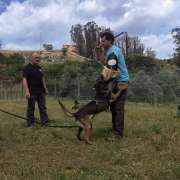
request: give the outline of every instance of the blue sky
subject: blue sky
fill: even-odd
[[[10,4],[13,0],[0,0],[0,15],[2,12],[6,11],[7,6],[9,6]],[[21,2],[25,1],[25,0],[16,0],[16,1]],[[14,0],[15,1],[15,0]]]
[[[9,4],[9,0],[5,1],[6,0],[1,0],[0,3],[0,13],[4,12],[6,10],[6,6]]]
[[[141,0],[111,0],[111,4],[106,0],[70,0],[72,1],[64,0],[0,0],[0,39],[3,44],[3,49],[13,49],[17,50],[22,49],[40,49],[40,40],[41,38],[43,43],[52,43],[56,49],[60,49],[63,43],[71,42],[69,32],[72,25],[79,23],[84,24],[89,21],[94,21],[99,25],[109,27],[115,32],[127,31],[130,36],[138,36],[145,45],[147,47],[152,47],[156,52],[158,58],[167,58],[172,56],[174,46],[171,34],[171,29],[175,27],[180,27],[180,0],[153,0],[149,1]]]

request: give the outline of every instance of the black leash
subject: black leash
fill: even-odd
[[[46,127],[59,128],[76,128],[80,126],[76,125],[46,125]],[[26,120],[28,119],[24,117],[16,114],[12,113],[0,108],[0,111],[7,114],[15,117],[21,119]],[[40,124],[39,122],[35,122],[35,123]],[[35,120],[40,120],[36,118]]]
[[[10,115],[21,119],[28,120],[24,117],[13,113],[11,113],[0,108],[1,113],[2,112]]]

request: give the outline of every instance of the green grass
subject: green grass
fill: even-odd
[[[122,139],[111,144],[105,140],[108,131],[111,127],[111,115],[107,111],[96,116],[93,122],[93,139],[96,144],[95,146],[90,146],[78,141],[75,136],[77,129],[42,128],[37,125],[34,129],[26,129],[24,121],[2,113],[0,111],[0,180],[25,180],[67,180],[71,179],[84,180],[107,180],[111,179],[118,180],[130,179],[145,180],[162,180],[166,179],[173,180],[180,179],[180,119],[173,119],[176,109],[174,105],[162,105],[154,106],[147,104],[139,104],[127,103],[126,107],[125,130],[125,137]],[[52,124],[66,124],[73,125],[76,123],[71,119],[66,117],[60,109],[55,99],[48,98],[47,104],[49,117],[53,119]],[[26,103],[25,101],[18,102],[0,101],[0,107],[7,110],[21,115],[25,115]],[[64,102],[70,108],[72,105],[72,101],[66,99]],[[36,111],[36,116],[39,114]]]

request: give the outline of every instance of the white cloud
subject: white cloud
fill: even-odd
[[[113,23],[114,29],[122,28],[127,29],[130,33],[141,34],[147,34],[151,33],[158,34],[163,32],[164,31],[170,31],[172,27],[178,25],[177,22],[179,18],[180,14],[179,10],[180,6],[180,1],[179,3],[174,0],[153,0],[149,1],[139,0],[133,0],[129,2],[124,4],[125,11],[123,15],[122,16],[118,16],[116,20]]]
[[[23,49],[25,45],[26,46],[30,46],[33,48],[37,46],[36,44],[39,43],[40,31],[43,37],[43,41],[47,41],[52,42],[59,40],[59,44],[69,39],[68,32],[72,22],[72,10],[73,6],[67,1],[66,6],[58,1],[52,0],[48,3],[42,7],[36,6],[31,2],[36,2],[32,0],[30,1],[26,1],[23,3],[16,2],[11,3],[6,12],[0,15],[0,22],[1,26],[0,31],[0,37],[3,37],[3,42],[5,43],[5,47],[11,47],[13,48],[12,44],[17,44],[15,48],[21,45]],[[11,46],[8,45],[10,42]]]
[[[17,44],[18,43],[13,44],[15,43],[9,43],[6,45],[6,49],[12,49],[21,50],[22,48],[22,46]],[[23,48],[23,50],[29,50],[33,47],[29,46],[24,45]],[[39,44],[39,47],[35,47],[38,48],[41,46]]]
[[[91,12],[98,11],[98,6],[96,1],[94,0],[86,0],[88,1],[84,1],[80,3],[79,4],[77,8],[77,11],[82,11]]]
[[[27,0],[21,3],[14,0],[8,7],[6,11],[0,15],[0,37],[4,44],[4,48],[13,49],[24,49],[28,48],[35,49],[39,47],[40,39],[40,33],[41,31],[42,41],[52,43],[58,48],[64,43],[70,41],[70,29],[72,24],[83,23],[94,20],[99,25],[109,27],[116,32],[125,31],[129,32],[129,35],[137,35],[141,38],[142,37],[147,46],[151,46],[157,53],[158,57],[166,57],[173,53],[172,44],[170,40],[166,42],[166,47],[163,42],[168,38],[171,39],[169,33],[171,29],[180,25],[179,16],[180,18],[180,4],[179,0],[153,0],[149,1],[139,0],[130,0],[112,1],[108,4],[106,0],[73,0],[69,1],[65,0]]]
[[[165,58],[169,57],[168,58],[172,57],[173,53],[173,50],[174,46],[171,34],[163,34],[159,35],[150,35],[144,36],[141,38],[142,42],[146,44],[146,47],[149,47],[156,51],[157,57]]]

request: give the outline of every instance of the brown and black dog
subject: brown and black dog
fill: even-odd
[[[117,84],[116,79],[118,72],[108,68],[104,67],[104,68],[101,75],[97,80],[94,87],[96,92],[95,98],[96,99],[91,101],[74,113],[71,112],[67,110],[67,109],[63,104],[59,98],[59,104],[62,109],[64,113],[70,117],[74,117],[76,121],[78,121],[80,125],[79,130],[78,128],[77,138],[82,141],[81,134],[84,129],[84,139],[86,143],[91,144],[90,138],[92,133],[92,122],[91,117],[96,114],[103,111],[107,110],[111,102],[115,101],[120,94],[123,89],[127,88],[127,84],[121,84],[121,87],[119,87],[118,82]]]

